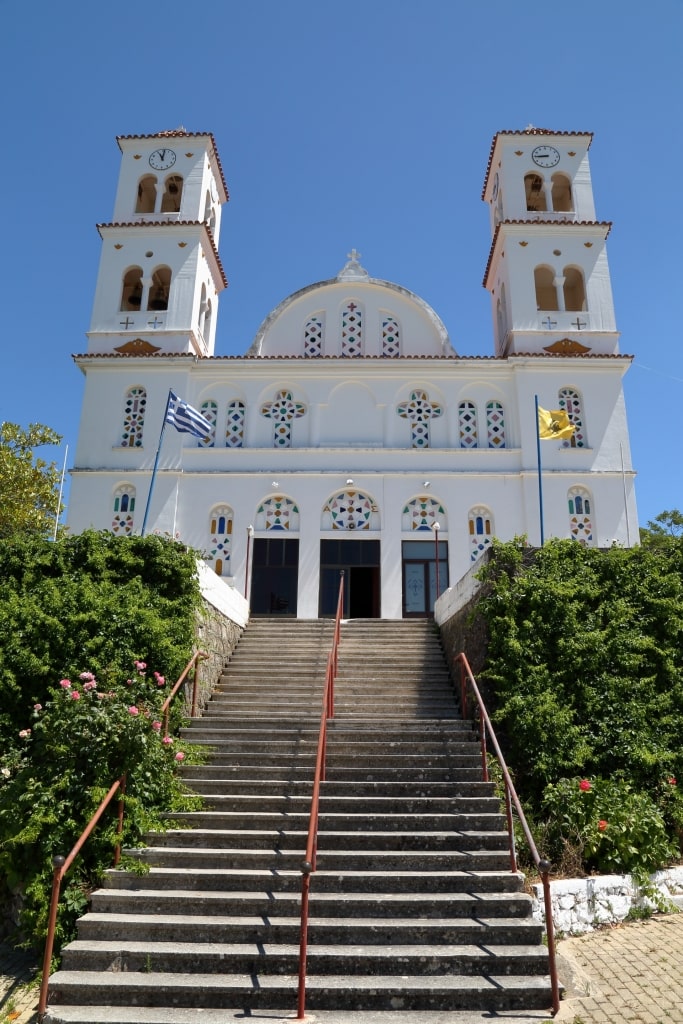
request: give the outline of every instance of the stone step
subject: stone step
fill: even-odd
[[[309,899],[310,913],[314,916],[370,917],[379,918],[480,917],[529,918],[531,898],[524,892],[480,892],[475,894],[462,892],[396,893],[347,893],[340,899],[339,893],[319,892],[314,882]],[[93,891],[91,898],[91,910],[96,913],[111,913],[168,914],[170,905],[173,913],[180,914],[195,912],[201,915],[263,915],[270,918],[279,915],[295,917],[301,913],[301,890],[280,892],[268,891],[209,891],[145,888],[145,878],[130,876],[131,888],[104,888]]]
[[[360,781],[390,782],[407,781],[447,782],[456,785],[462,782],[481,781],[481,770],[474,767],[425,767],[364,767],[332,767],[328,764],[327,775],[330,780],[345,782],[355,786]],[[213,763],[183,767],[182,778],[189,780],[200,778],[223,781],[227,784],[230,780],[243,778],[247,775],[255,780],[286,777],[296,780],[313,780],[314,766],[312,759],[306,764],[292,764],[289,758],[279,765],[258,763],[259,759],[256,753],[252,760],[257,763],[244,765],[240,758],[240,763],[217,765]],[[231,760],[224,757],[225,762]]]
[[[363,812],[372,814],[409,813],[423,814],[466,813],[499,813],[500,803],[496,797],[400,797],[365,796],[363,800]],[[310,795],[261,795],[253,794],[233,795],[205,794],[198,788],[197,794],[203,796],[205,809],[229,811],[290,810],[305,812],[310,809]],[[352,813],[358,810],[357,801],[354,796],[327,796],[323,793],[320,799],[320,814],[333,813]]]
[[[318,836],[318,850],[321,855],[326,851],[365,851],[370,844],[374,850],[403,852],[412,851],[455,851],[491,849],[508,851],[507,833],[503,831],[478,831],[473,829],[461,830],[457,834],[437,830],[413,831],[390,830],[383,832],[359,828],[353,831],[321,830]],[[241,828],[237,829],[197,828],[148,833],[145,838],[150,844],[158,847],[190,849],[256,849],[282,852],[291,849],[301,852],[306,848],[308,830],[290,828],[277,830]]]
[[[197,1009],[165,1006],[50,1006],[44,1024],[197,1024],[227,1024],[231,1021],[244,1024],[245,1012],[242,1007],[213,1010],[209,1008]],[[307,1015],[307,1020],[314,1020],[319,1024],[491,1024],[491,1012],[480,1013],[476,1010],[428,1010],[404,1012],[392,1010],[389,1022],[386,1011],[366,1009],[362,1011],[333,1009],[329,1010],[317,1008],[314,1015]],[[526,1009],[499,1013],[500,1018],[512,1017],[514,1024],[548,1024],[548,1009]],[[259,1020],[267,1024],[288,1024],[295,1017],[291,1002],[287,1008],[278,1007],[270,1008],[262,1014],[258,1011],[250,1016],[254,1024]]]
[[[51,1005],[47,1024],[68,1020],[58,1003],[113,1007],[119,1006],[228,1009],[233,1007],[265,1009],[296,1005],[297,975],[262,975],[186,974],[143,972],[58,971],[51,980],[51,989],[58,1005]],[[309,976],[307,987],[307,1008],[313,1013],[319,1009],[363,1011],[367,1009],[393,1011],[409,1003],[413,1010],[453,1010],[473,1008],[493,1012],[518,1009],[545,1008],[549,1005],[549,982],[545,976],[501,975],[491,973],[484,977],[455,974],[436,977],[428,975],[411,977],[408,985],[398,985],[396,977],[354,976],[352,986],[345,975]],[[85,1019],[94,1024],[95,1014],[91,1013]]]
[[[164,941],[137,941],[123,936],[119,939],[76,940],[64,950],[62,970],[170,973],[197,971],[208,974],[222,973],[259,975],[294,974],[298,971],[299,945],[283,942],[277,944],[259,940],[252,942],[193,941],[189,939]],[[394,940],[389,944],[364,946],[354,941],[353,945],[309,942],[307,961],[308,976],[333,974],[392,975],[420,975],[428,962],[428,974],[434,978],[455,972],[468,976],[487,973],[495,963],[495,972],[509,976],[517,974],[546,975],[548,968],[547,951],[541,946],[499,944],[493,951],[479,944],[431,942],[425,945],[413,940],[404,944]],[[317,930],[312,920],[310,934]]]
[[[407,798],[413,801],[424,798],[436,798],[442,800],[468,798],[489,798],[494,796],[494,784],[479,781],[459,782],[455,784],[439,781],[393,781],[359,780],[352,782],[342,781],[329,777],[322,783],[321,798],[324,807],[330,799],[337,797],[354,800],[359,797],[390,799]],[[228,796],[260,796],[311,797],[311,780],[298,781],[291,779],[234,779],[227,788],[224,780],[215,780],[201,775],[195,776],[184,775],[184,783],[193,790],[205,796],[224,796],[228,790]]]

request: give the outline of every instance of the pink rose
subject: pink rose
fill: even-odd
[[[579,783],[579,789],[582,791],[590,791],[592,787],[591,782],[587,779],[582,779]]]
[[[175,756],[175,760],[178,762],[182,762],[185,758],[185,754],[181,751],[179,751]]]
[[[31,729],[24,729],[19,732],[19,737],[23,739],[24,739],[28,738],[31,734]]]
[[[169,736],[165,736],[162,738],[162,742],[166,745],[172,745],[173,743],[173,739]]]
[[[607,829],[609,823],[605,820],[603,819],[598,822],[598,829],[603,832]]]
[[[84,682],[83,687],[84,691],[89,691],[95,689],[97,685],[95,681],[91,679],[91,680]]]
[[[42,706],[40,703],[36,703],[35,705],[34,703],[34,710],[38,712],[42,710]]]
[[[82,681],[90,681],[95,679],[94,675],[90,672],[82,672],[78,678]]]
[[[79,692],[77,690],[73,690],[70,694],[72,700],[79,700],[81,696]]]
[[[156,732],[160,731],[162,723],[159,721],[155,721],[152,723],[152,727]]]
[[[71,689],[72,684],[71,684],[70,680],[66,679],[62,679],[59,684],[62,688],[67,689]]]
[[[139,713],[139,709],[135,706],[130,706],[128,709],[129,714],[132,716],[137,716]]]

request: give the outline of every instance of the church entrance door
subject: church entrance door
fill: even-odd
[[[255,615],[297,615],[298,564],[299,560],[299,539],[272,538],[254,538],[253,553],[251,595],[251,613]]]
[[[403,577],[403,617],[427,617],[432,614],[437,593],[436,544],[432,541],[404,541],[402,545]],[[438,541],[439,593],[443,593],[448,587],[448,541]]]
[[[364,540],[354,537],[346,539],[321,540],[320,557],[320,589],[319,612],[320,617],[335,615],[338,596],[340,569],[345,571],[344,604],[344,618],[380,618],[380,540]]]

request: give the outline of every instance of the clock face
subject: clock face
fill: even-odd
[[[173,166],[176,161],[176,155],[174,151],[168,148],[162,148],[154,151],[149,158],[149,163],[151,167],[157,170],[165,170]]]
[[[560,160],[560,154],[558,150],[551,146],[543,145],[535,148],[532,152],[532,160],[540,167],[548,168],[556,166]]]

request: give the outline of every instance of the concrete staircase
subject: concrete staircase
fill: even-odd
[[[343,624],[335,714],[328,739],[328,773],[322,792],[318,868],[311,882],[307,1009],[318,1021],[435,1021],[478,1020],[514,1010],[516,1021],[547,1018],[521,1016],[550,1006],[547,954],[519,877],[510,873],[504,820],[490,785],[482,782],[479,750],[467,723],[461,722],[438,638],[430,621],[352,620]],[[206,715],[191,724],[186,737],[212,748],[208,765],[184,769],[188,784],[205,798],[204,810],[173,816],[184,827],[148,836],[148,847],[131,852],[150,868],[148,875],[112,870],[79,924],[78,939],[64,949],[62,969],[51,978],[48,1022],[125,1022],[178,1024],[196,1019],[212,1024],[229,1019],[292,1017],[296,1008],[300,892],[325,666],[334,628],[329,621],[255,620],[248,626]]]

